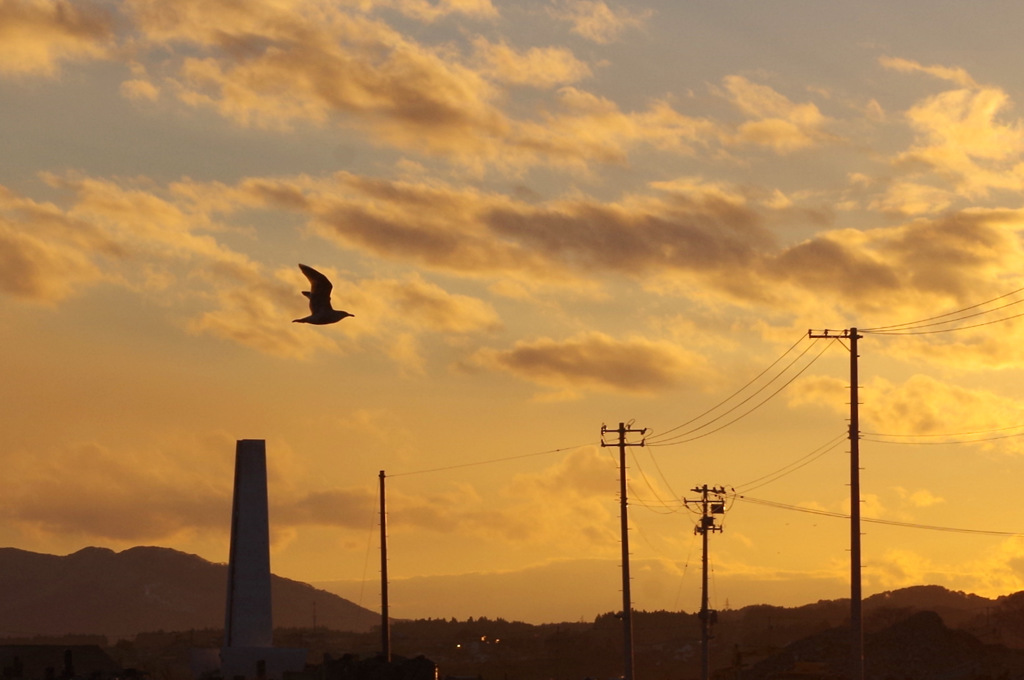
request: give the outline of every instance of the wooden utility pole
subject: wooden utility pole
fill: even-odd
[[[381,588],[381,606],[382,620],[381,624],[382,634],[382,656],[385,663],[390,663],[391,659],[388,587],[387,533],[385,482],[385,471],[381,470],[379,474],[380,520]]]
[[[699,504],[701,512],[700,522],[695,528],[695,533],[702,535],[702,596],[699,617],[701,623],[702,639],[701,676],[702,680],[710,680],[710,652],[711,628],[717,617],[717,612],[709,608],[708,577],[708,533],[722,532],[722,527],[715,524],[715,515],[725,513],[725,504],[722,498],[725,493],[724,487],[709,487],[705,485],[690,490],[700,494],[700,498],[695,500],[684,499],[685,504]]]
[[[601,429],[601,446],[619,446],[620,490],[620,507],[622,558],[622,587],[623,601],[622,614],[624,641],[624,663],[623,680],[634,680],[633,648],[629,560],[626,461],[626,448],[632,446],[645,446],[645,440],[635,443],[628,443],[625,436],[630,433],[646,434],[646,428],[634,429],[620,422],[617,430],[609,430],[603,425]],[[617,443],[609,444],[604,441],[604,435],[609,432],[615,432],[619,435]]]
[[[861,571],[861,516],[859,442],[860,438],[859,425],[859,391],[858,340],[863,337],[858,332],[856,327],[844,330],[838,331],[825,330],[817,332],[809,330],[808,337],[818,339],[848,339],[850,343],[850,407],[849,430],[850,452],[850,509],[851,603],[850,619],[851,631],[851,680],[863,680],[865,676],[863,632]]]

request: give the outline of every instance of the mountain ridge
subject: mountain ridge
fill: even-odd
[[[10,548],[0,549],[0,634],[9,637],[40,635],[91,634],[129,637],[144,631],[223,628],[227,585],[227,564],[210,562],[200,557],[168,548],[140,546],[117,552],[107,548],[88,547],[62,557]],[[271,580],[274,627],[302,627],[314,624],[346,631],[364,632],[379,624],[380,615],[336,595],[310,585],[274,575]]]
[[[128,637],[145,632],[223,628],[226,596],[227,564],[210,562],[198,556],[163,547],[139,546],[120,551],[92,546],[62,557],[12,548],[0,549],[0,637],[23,637],[37,635],[93,634]],[[991,642],[999,640],[1024,647],[1024,592],[992,599],[928,584],[875,594],[864,599],[865,627],[884,626],[911,611],[935,611],[949,627],[968,630]],[[309,628],[313,626],[356,633],[368,632],[380,624],[380,615],[330,591],[284,577],[272,576],[272,597],[275,628]],[[718,612],[720,624],[733,623],[738,629],[752,630],[761,626],[792,639],[830,625],[841,625],[849,616],[849,599],[834,599],[787,607],[761,604]]]
[[[142,546],[120,551],[91,547],[63,557],[0,547],[0,637],[13,644],[47,637],[50,644],[68,644],[73,636],[107,636],[108,649],[122,667],[157,669],[169,680],[187,680],[189,650],[197,646],[216,648],[220,643],[226,594],[227,566],[172,549]],[[932,585],[920,585],[876,594],[864,599],[865,654],[870,678],[902,677],[914,680],[972,680],[983,677],[1024,677],[1024,591],[992,599]],[[611,677],[621,662],[621,620],[612,610],[588,622],[535,624],[484,617],[394,620],[391,637],[400,654],[424,654],[453,676],[514,677],[527,680],[574,676]],[[756,605],[718,611],[711,649],[712,668],[739,671],[752,680],[788,677],[842,678],[849,658],[849,599],[822,600],[795,607]],[[311,661],[342,653],[375,655],[379,644],[379,615],[311,585],[275,576],[272,580],[276,644],[308,650]],[[681,668],[695,669],[700,649],[700,616],[690,611],[636,611],[633,622],[638,673],[649,680],[677,680]]]

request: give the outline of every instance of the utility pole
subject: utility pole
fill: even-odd
[[[838,331],[825,330],[817,332],[809,330],[808,337],[815,339],[848,339],[850,343],[850,407],[849,430],[850,452],[850,502],[851,604],[850,622],[851,628],[851,680],[864,680],[864,659],[861,574],[861,513],[859,443],[860,438],[859,425],[859,395],[858,340],[862,337],[855,328]]]
[[[716,525],[714,515],[723,514],[725,510],[725,504],[723,498],[725,491],[724,487],[708,487],[706,484],[700,487],[696,487],[690,490],[701,495],[696,500],[684,499],[684,504],[699,504],[701,515],[699,524],[695,527],[694,532],[702,536],[702,595],[699,619],[701,623],[702,639],[701,676],[702,680],[710,680],[710,651],[711,627],[717,618],[717,612],[709,609],[708,582],[708,533],[722,532],[722,527]]]
[[[610,430],[603,425],[601,429],[601,446],[619,446],[621,543],[622,547],[622,586],[623,602],[622,615],[624,639],[624,667],[623,680],[634,680],[633,659],[633,648],[629,559],[627,500],[626,448],[632,446],[645,446],[645,441],[630,443],[626,441],[626,435],[632,433],[646,434],[646,428],[635,429],[620,422],[617,430]],[[618,433],[618,442],[610,445],[604,441],[604,435],[609,432]]]
[[[385,487],[385,471],[381,470],[379,474],[380,520],[381,583],[382,639],[382,656],[385,663],[391,663],[388,585],[387,540],[386,504]]]

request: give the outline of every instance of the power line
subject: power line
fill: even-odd
[[[864,329],[860,328],[861,332],[877,334],[923,334],[963,330],[1017,318],[1023,314],[1016,315],[976,325],[927,331],[920,331],[919,329],[938,325],[951,324],[957,323],[966,319],[994,312],[1024,302],[1024,299],[1013,301],[992,309],[984,310],[970,314],[965,313],[1020,293],[1024,291],[1023,287],[988,300],[953,311],[915,321]]]
[[[930,441],[894,441],[865,436],[862,439],[869,442],[882,444],[897,445],[935,446],[940,445],[960,445],[981,443],[1024,436],[1024,432],[1021,433],[1009,434],[976,439],[964,440]],[[890,435],[893,436],[915,436],[913,435]]]
[[[809,453],[797,460],[771,473],[762,476],[739,486],[744,492],[763,487],[815,461],[831,451],[848,438],[848,433],[844,432],[818,447]]]
[[[370,530],[367,537],[366,552],[364,558],[363,571],[357,604],[362,605],[364,593],[367,581],[367,572],[372,546],[372,539],[375,532],[377,519],[376,511],[376,507],[380,499],[380,490],[377,486],[373,513],[371,513],[371,523]]]
[[[892,433],[862,432],[863,435],[879,437],[889,437],[893,438],[904,437],[944,437],[948,438],[990,434],[994,432],[1003,432],[1011,430],[1024,428],[1024,423],[1016,425],[977,431],[973,431],[952,433],[904,433],[900,434]]]
[[[660,477],[665,484],[668,490],[674,499],[680,498],[679,494],[675,492],[663,471],[654,454],[652,451],[648,450],[648,453]],[[639,461],[638,463],[637,462],[639,468]]]
[[[986,430],[955,433],[925,433],[915,434],[877,433],[867,432],[863,433],[865,440],[876,443],[902,445],[956,445],[980,443],[1024,436],[1024,432],[989,436],[981,436],[999,432],[1024,429],[1024,424],[1010,426]],[[909,439],[912,438],[924,438],[943,439],[943,441],[892,441],[892,439]],[[972,439],[956,439],[962,437],[981,437]]]
[[[765,486],[794,472],[819,459],[834,449],[847,439],[848,435],[845,432],[834,437],[798,459],[774,471],[752,480],[733,489],[739,488],[743,493]],[[685,503],[670,487],[671,499],[662,498],[658,492],[650,482],[640,466],[639,461],[634,454],[634,461],[644,482],[654,495],[653,499],[642,497],[631,488],[633,495],[633,504],[663,514],[674,514],[685,507]]]
[[[910,324],[909,328],[916,330],[924,328],[954,323],[968,319],[992,313],[1024,302],[1024,299],[1007,303],[995,308],[964,315],[956,318],[944,321],[934,321],[930,323],[919,322],[918,324]],[[878,330],[864,331],[879,334],[908,332],[908,329],[891,328],[893,329],[882,329]],[[953,328],[935,332],[958,330],[960,328]]]
[[[632,457],[636,468],[648,489],[653,493],[655,498],[662,507],[669,508],[669,502],[662,498],[658,491],[648,478],[641,465],[635,453],[631,452]],[[630,486],[630,490],[635,498],[639,495]],[[655,506],[651,505],[646,507],[652,510]],[[669,487],[669,491],[675,497],[674,493]],[[673,502],[677,499],[673,498]],[[675,509],[673,512],[679,511]]]
[[[862,521],[877,524],[925,530],[970,534],[1015,537],[1024,537],[1024,533],[1003,531],[948,527],[874,518],[861,517]],[[850,519],[849,514],[786,504],[737,494],[734,499],[769,507],[843,519]]]
[[[720,402],[708,409],[687,421],[656,435],[652,435],[649,439],[653,441],[657,441],[659,437],[663,437],[675,431],[686,427],[717,410],[748,388],[763,376],[806,339],[802,334],[799,339],[768,366],[744,385]],[[767,383],[769,384],[779,376],[777,376]]]
[[[831,345],[827,343],[820,352],[816,355],[794,375],[777,389],[752,407],[735,418],[726,422],[718,427],[700,434],[695,434],[731,413],[765,390],[773,382],[779,378],[808,352],[813,345],[810,345],[780,373],[759,389],[728,410],[703,424],[669,438],[656,441],[647,445],[652,446],[666,446],[682,444],[697,440],[717,432],[735,423],[749,415],[768,402],[796,380],[828,350]],[[696,436],[685,438],[692,434]]]
[[[462,468],[485,465],[527,458],[553,454],[578,449],[587,446],[597,446],[596,442],[590,442],[578,445],[504,457],[450,465],[441,467],[399,473],[389,474],[388,477],[395,477],[410,476],[445,471]]]
[[[657,498],[655,499],[643,498],[632,485],[629,485],[629,490],[632,495],[630,505],[633,506],[638,506],[661,515],[670,515],[678,513],[685,508],[682,500],[674,499],[669,500]]]
[[[973,329],[1004,322],[1019,318],[1024,317],[1024,313],[1021,313],[985,322],[964,326],[943,329],[923,330],[882,331],[863,331],[866,333],[877,335],[925,335],[959,331]]]

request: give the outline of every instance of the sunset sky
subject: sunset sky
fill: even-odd
[[[739,0],[245,0],[0,0],[0,462],[0,545],[61,555],[89,546],[160,545],[226,562],[235,440],[267,440],[274,573],[335,588],[364,607],[378,607],[378,471],[387,473],[391,614],[399,618],[488,616],[537,622],[589,619],[621,607],[617,449],[601,446],[601,426],[647,428],[646,444],[628,449],[634,607],[694,611],[700,606],[700,537],[694,534],[693,488],[706,484],[730,489],[722,533],[711,536],[711,606],[793,605],[849,595],[848,343],[808,338],[808,329],[882,328],[860,340],[862,516],[865,594],[931,583],[992,597],[1024,589],[1024,353],[1024,80],[1020,72],[1019,2]],[[355,317],[324,328],[291,322],[307,313],[300,261],[332,277],[335,304]]]

